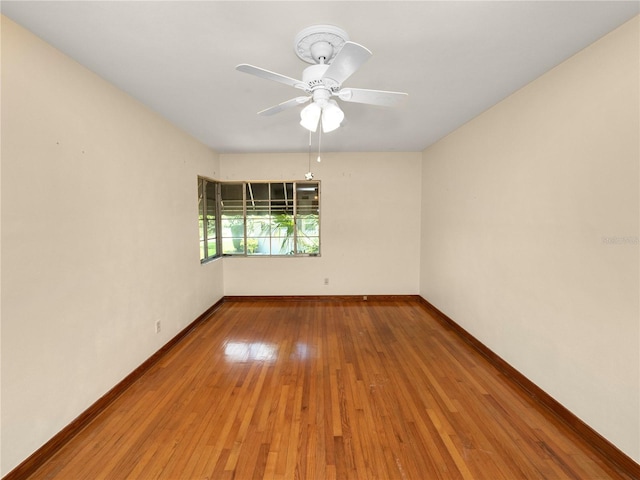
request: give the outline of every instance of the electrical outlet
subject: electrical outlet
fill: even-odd
[[[324,278],[324,285],[328,285],[329,283],[329,278]]]
[[[155,323],[155,333],[160,333],[161,331],[161,321],[159,320],[158,319]]]

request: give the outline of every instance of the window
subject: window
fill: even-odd
[[[218,183],[202,177],[198,177],[198,192],[200,244],[200,258],[201,262],[205,262],[211,259],[219,256],[219,250],[217,234],[217,203],[218,196],[217,191]]]
[[[244,244],[245,228],[243,184],[222,183],[220,187],[220,203],[222,242],[222,254],[244,254]]]
[[[308,182],[306,183],[296,183],[296,221],[297,227],[296,231],[297,251],[301,253],[312,254],[318,254],[320,249],[319,197],[320,195],[318,182]]]
[[[237,183],[220,183],[220,226],[222,245],[222,254],[231,255],[266,256],[287,255],[320,255],[319,182],[239,182]]]

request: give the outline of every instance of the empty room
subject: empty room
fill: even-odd
[[[631,1],[1,1],[1,132],[0,475],[4,480],[49,479],[293,479],[636,480],[640,478],[640,3]]]

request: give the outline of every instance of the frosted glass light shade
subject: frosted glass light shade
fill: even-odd
[[[322,110],[320,106],[316,103],[312,102],[301,111],[300,115],[301,119],[300,123],[304,128],[314,133],[317,129]]]
[[[322,126],[323,132],[327,133],[337,129],[340,125],[344,118],[344,112],[342,111],[334,100],[329,100],[322,110]]]

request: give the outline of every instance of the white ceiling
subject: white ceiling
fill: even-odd
[[[408,92],[406,104],[396,109],[341,102],[346,115],[343,127],[322,137],[324,151],[420,151],[639,13],[639,2],[526,1],[388,1],[318,2],[296,1],[153,1],[141,2],[119,1],[1,1],[1,12],[142,102],[220,153],[231,152],[307,152],[309,135],[298,123],[300,107],[269,117],[256,116],[256,112],[299,95],[300,90],[235,71],[236,64],[249,63],[299,79],[306,65],[293,52],[294,37],[301,29],[314,24],[334,24],[346,30],[351,40],[369,48],[374,56],[346,81],[344,86]]]

